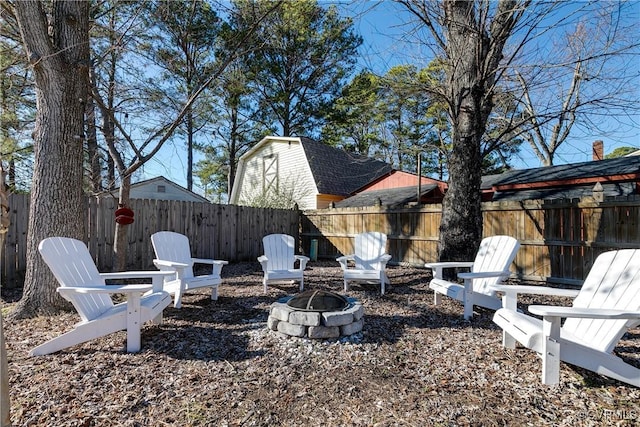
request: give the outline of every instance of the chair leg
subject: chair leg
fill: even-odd
[[[468,279],[465,279],[465,289],[463,298],[464,308],[464,320],[470,320],[473,316],[473,293],[472,281]]]
[[[513,349],[517,348],[516,347],[516,341],[514,337],[509,334],[505,331],[503,331],[503,335],[502,344],[504,348]]]
[[[89,341],[113,333],[122,329],[118,327],[111,327],[104,329],[98,328],[94,323],[77,325],[73,330],[72,330],[54,338],[32,349],[29,353],[30,356],[37,356],[51,354],[66,348]]]
[[[127,352],[133,353],[139,351],[141,347],[141,306],[140,295],[136,294],[131,294],[127,300]]]
[[[266,295],[267,292],[267,279],[265,278],[263,278],[263,290]]]
[[[434,290],[434,305],[438,305],[442,303],[441,302],[442,298],[440,293]]]
[[[175,294],[174,299],[174,308],[178,308],[177,309],[181,308],[182,289],[178,289]]]
[[[387,284],[390,284],[390,279],[389,281],[388,277],[384,271],[382,271],[381,274],[380,278],[381,286],[381,295],[384,295],[386,288],[385,288]]]
[[[349,289],[348,281],[346,280],[344,280],[344,292],[347,292]]]
[[[218,298],[218,286],[216,285],[212,287],[212,292],[211,299],[213,300],[217,300]]]
[[[560,357],[560,317],[551,316],[543,318],[543,335],[544,337],[542,349],[542,384],[553,385],[559,383]]]
[[[300,280],[299,289],[299,291],[302,292],[304,287],[304,282],[302,277]]]
[[[473,316],[473,296],[471,292],[471,295],[465,293],[464,302],[464,319],[467,320],[471,320]]]
[[[516,298],[512,298],[508,296],[510,294],[505,293],[502,298],[502,304],[503,308],[515,311],[517,311],[517,303]],[[502,344],[504,348],[515,349],[516,347],[516,341],[514,337],[509,334],[503,329],[503,335]]]

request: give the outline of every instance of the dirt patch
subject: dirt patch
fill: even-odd
[[[527,349],[505,350],[501,347],[501,330],[491,321],[492,311],[478,309],[472,322],[462,320],[462,305],[445,297],[443,305],[433,306],[433,294],[428,288],[429,270],[393,266],[388,273],[392,284],[384,296],[379,296],[379,285],[353,285],[348,295],[359,299],[366,309],[363,332],[333,341],[284,338],[266,329],[269,306],[280,297],[297,292],[297,285],[270,285],[268,295],[262,292],[261,275],[257,262],[226,265],[218,302],[209,300],[207,289],[184,296],[182,309],[167,308],[163,325],[143,327],[141,353],[125,353],[126,335],[123,331],[47,356],[30,358],[26,355],[31,348],[71,328],[78,318],[73,312],[49,318],[4,322],[8,350],[12,420],[15,426],[317,426],[532,425],[574,426],[635,425],[640,413],[640,390],[562,363],[560,385],[551,387],[540,384],[541,359]],[[305,286],[342,292],[341,270],[335,262],[311,262],[305,275]],[[636,329],[627,334],[615,352],[640,367],[640,330]],[[2,308],[8,309],[15,297],[3,295]],[[537,298],[524,303],[551,301]]]

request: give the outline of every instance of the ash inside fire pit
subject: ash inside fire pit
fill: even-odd
[[[315,339],[328,339],[351,335],[362,331],[364,323],[364,310],[362,304],[353,298],[348,298],[332,292],[319,290],[309,290],[292,297],[288,297],[272,304],[268,320],[268,329],[289,337],[305,337]]]
[[[315,311],[320,312],[337,311],[345,309],[349,304],[346,298],[336,293],[320,290],[308,290],[296,295],[287,301],[287,305],[296,309],[306,311]]]

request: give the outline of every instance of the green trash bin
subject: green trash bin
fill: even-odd
[[[317,239],[313,239],[311,240],[310,251],[310,259],[313,261],[317,261],[318,241]]]

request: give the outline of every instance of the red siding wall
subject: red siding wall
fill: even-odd
[[[363,188],[361,191],[379,190],[386,189],[413,186],[417,185],[417,175],[400,171],[394,171],[389,175]],[[440,184],[445,185],[440,181],[422,176],[422,184]]]

